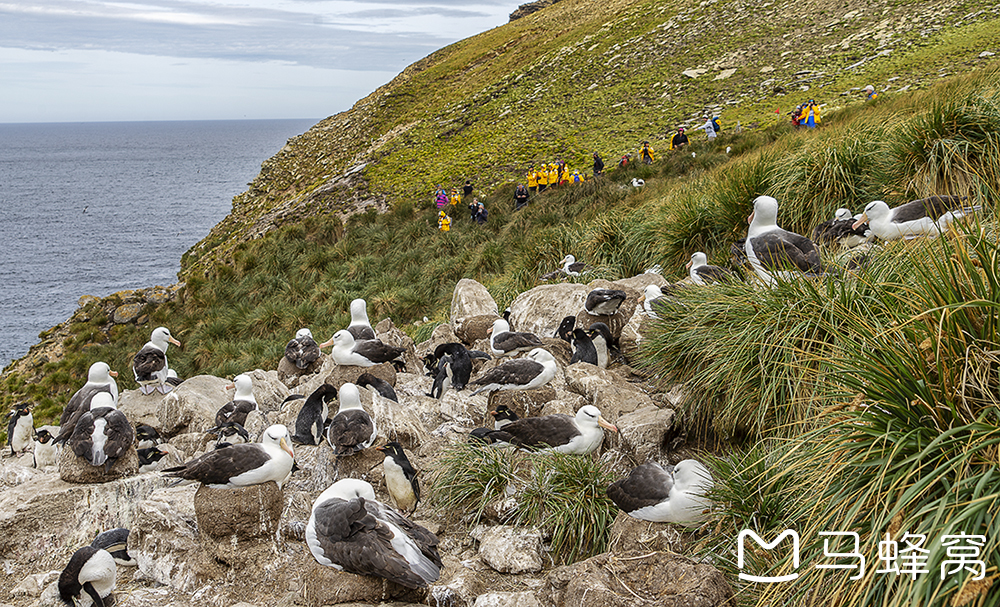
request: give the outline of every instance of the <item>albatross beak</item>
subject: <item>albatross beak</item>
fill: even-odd
[[[637,301],[637,302],[640,306],[645,300],[646,299],[644,295],[641,295]]]
[[[862,212],[862,214],[858,220],[853,224],[852,225],[852,229],[856,229],[861,225],[868,222],[869,220],[866,214]]]
[[[318,347],[322,349],[323,348],[333,345],[334,342],[332,338],[331,339],[319,345]]]
[[[118,376],[118,372],[114,371],[109,371],[109,375],[112,377],[116,377]]]
[[[234,390],[235,388],[235,384],[233,383],[229,383],[231,384],[227,384],[224,388],[224,392],[226,392],[230,390]]]
[[[690,269],[693,263],[692,261],[689,261],[686,265],[685,267],[686,269]]]
[[[749,225],[753,221],[755,214],[755,212],[752,212],[748,217],[747,221]]]
[[[168,338],[169,343],[171,343],[179,347],[181,347],[181,342],[172,337]]]
[[[279,442],[280,447],[284,450],[294,459],[294,455],[292,447],[287,442],[283,436]]]
[[[617,427],[606,420],[603,416],[598,416],[598,422],[599,426],[617,433],[618,431]]]

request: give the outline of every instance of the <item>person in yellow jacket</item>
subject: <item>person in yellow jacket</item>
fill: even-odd
[[[438,221],[438,227],[440,231],[445,232],[449,232],[450,230],[451,219],[443,210],[439,212]]]
[[[453,207],[457,205],[461,202],[461,197],[458,192],[457,188],[453,188],[451,192],[450,203]]]
[[[559,175],[558,166],[554,163],[550,163],[548,171],[548,178],[549,184],[554,186],[559,184]]]
[[[533,168],[528,171],[526,179],[528,191],[533,195],[537,193],[538,180],[537,179],[537,174]]]
[[[652,147],[650,146],[649,141],[644,141],[640,150],[638,156],[641,162],[645,164],[651,164],[655,160],[654,151]]]
[[[810,99],[807,105],[802,110],[801,124],[803,124],[810,128],[814,128],[821,124],[820,108],[813,99]]]
[[[548,177],[549,175],[547,167],[543,164],[536,173],[536,179],[538,187],[538,192],[543,192],[546,188],[549,182]]]

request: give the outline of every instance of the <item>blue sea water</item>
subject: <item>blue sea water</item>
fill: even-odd
[[[119,290],[176,283],[180,257],[230,211],[232,201],[259,172],[261,163],[278,152],[288,139],[307,130],[316,120],[257,120],[237,121],[0,124],[0,367],[27,353],[39,333],[69,318],[82,295],[104,296]]]

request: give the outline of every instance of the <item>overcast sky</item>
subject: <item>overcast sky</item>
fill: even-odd
[[[342,111],[411,64],[440,47],[507,22],[509,13],[525,0],[147,0],[0,0],[0,122],[34,122],[210,119],[322,118]]]

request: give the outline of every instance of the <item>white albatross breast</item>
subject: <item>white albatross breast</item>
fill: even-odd
[[[874,235],[883,240],[909,239],[924,236],[935,236],[946,230],[953,221],[973,212],[979,207],[961,208],[963,197],[955,196],[932,196],[927,198],[915,200],[891,209],[884,201],[876,200],[866,206],[861,216],[852,226],[857,227],[867,221]]]
[[[774,286],[778,280],[791,280],[808,273],[817,274],[823,272],[818,250],[814,243],[807,238],[780,228],[776,223],[778,204],[774,198],[769,196],[758,196],[754,201],[754,210],[748,218],[749,227],[745,245],[745,251],[752,268],[767,286]]]
[[[709,470],[697,460],[682,460],[670,472],[652,460],[633,469],[629,476],[610,485],[607,490],[608,497],[621,509],[633,518],[655,522],[670,522],[694,527],[708,519],[713,504],[704,496],[714,484]]]
[[[194,482],[200,482],[212,488],[240,487],[275,481],[280,488],[290,475],[293,463],[294,453],[288,438],[287,427],[276,423],[265,430],[259,443],[248,443],[225,446],[206,453],[182,465],[164,470],[164,475]]]

